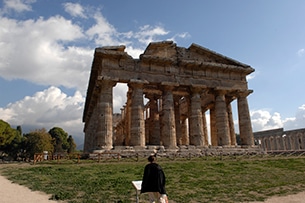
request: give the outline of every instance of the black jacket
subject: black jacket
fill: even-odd
[[[164,173],[162,169],[158,164],[154,163],[150,163],[145,166],[144,173],[142,181],[141,193],[150,192],[158,192],[161,194],[166,194],[165,185],[165,177]]]

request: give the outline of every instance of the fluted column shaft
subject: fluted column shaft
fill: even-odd
[[[185,116],[184,115],[181,119],[181,138],[179,138],[179,144],[182,145],[189,145],[189,138],[188,134],[187,121],[187,117]]]
[[[125,114],[126,116],[125,126],[126,130],[125,145],[130,145],[131,129],[131,106],[132,100],[131,102],[132,98],[131,100],[132,94],[130,88],[127,93],[127,98]]]
[[[148,129],[149,135],[149,144],[155,145],[159,145],[160,143],[160,124],[158,108],[158,97],[157,97],[153,94],[147,94],[146,96],[149,100],[149,107],[150,109],[149,114],[150,112],[149,121],[149,131]]]
[[[216,123],[217,132],[218,144],[220,146],[226,146],[231,145],[230,139],[229,128],[228,118],[226,104],[225,96],[225,92],[222,91],[218,91],[216,94],[215,103]]]
[[[216,118],[215,105],[210,108],[210,125],[211,133],[210,131],[211,137],[211,145],[214,146],[218,146],[217,130],[216,127]]]
[[[190,121],[190,143],[191,145],[200,146],[204,146],[205,143],[204,138],[203,126],[202,113],[201,104],[200,89],[198,88],[194,88],[192,89],[191,102]]]
[[[162,103],[162,114],[161,135],[161,139],[164,146],[168,148],[176,148],[176,129],[175,120],[174,103],[172,89],[174,88],[171,86],[163,86]]]
[[[202,110],[202,119],[203,131],[204,145],[207,146],[209,145],[208,140],[208,131],[207,126],[206,115],[205,111],[207,110],[203,109]]]
[[[112,144],[113,134],[113,124],[112,120],[113,114],[113,99],[112,92],[113,86],[117,83],[110,81],[102,81],[100,85],[100,89],[99,100],[97,104],[98,113],[97,118],[98,123],[96,131],[96,140],[95,145],[99,148],[107,149],[108,150],[112,148],[113,142]]]
[[[248,94],[252,92],[249,91],[244,91],[246,92],[240,92],[237,100],[238,106],[239,126],[239,127],[241,142],[242,145],[247,145],[251,146],[254,145],[254,140],[253,133],[252,129],[250,116],[248,103],[247,98]]]
[[[131,83],[128,85],[132,88],[131,103],[131,119],[130,140],[130,145],[135,146],[139,146],[144,147],[145,145],[145,128],[144,113],[143,92],[143,84],[141,83]]]
[[[229,125],[230,135],[231,145],[234,145],[235,147],[236,143],[236,138],[234,126],[233,116],[231,102],[230,103],[231,98],[228,102],[227,100],[227,107],[228,119]]]
[[[176,141],[177,145],[181,145],[181,140],[182,134],[181,127],[180,116],[181,118],[180,111],[180,98],[182,97],[178,96],[174,96],[174,105],[175,117],[176,133],[176,139],[177,139]]]

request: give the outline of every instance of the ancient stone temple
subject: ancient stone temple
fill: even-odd
[[[166,149],[176,149],[180,146],[206,147],[211,146],[236,146],[236,139],[233,121],[231,102],[237,100],[240,139],[243,146],[253,146],[254,142],[247,98],[252,91],[248,89],[246,77],[255,70],[249,66],[207,49],[196,44],[192,44],[189,48],[179,47],[171,41],[150,43],[139,59],[134,59],[125,52],[125,46],[116,46],[96,48],[93,61],[83,117],[85,138],[84,151],[88,152],[95,149],[104,149],[109,150],[118,146],[129,146],[143,148],[153,145],[162,146]],[[124,83],[128,85],[127,102],[122,108],[120,118],[115,120],[117,125],[113,126],[113,87],[118,83]],[[209,115],[209,123],[205,116]]]
[[[257,143],[263,150],[267,152],[286,151],[305,151],[305,129],[299,129],[284,131],[284,129],[282,128],[277,128],[279,129],[275,129],[257,132],[254,133],[254,138]]]

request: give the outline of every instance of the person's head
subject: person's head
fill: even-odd
[[[155,162],[156,158],[156,155],[151,155],[148,157],[148,161],[151,163]]]

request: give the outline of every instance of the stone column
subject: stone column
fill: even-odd
[[[154,94],[149,94],[150,93],[146,94],[146,96],[149,100],[149,104],[150,112],[149,110],[150,115],[149,120],[149,130],[148,128],[149,136],[149,144],[154,145],[160,145],[160,124],[158,106],[158,96]]]
[[[162,143],[164,147],[171,148],[175,148],[177,147],[176,142],[176,132],[175,119],[174,106],[173,95],[172,91],[174,87],[175,86],[167,85],[163,85],[162,104],[162,108],[161,133],[161,137]]]
[[[237,103],[238,103],[238,107],[239,127],[241,141],[241,144],[244,145],[253,146],[254,144],[254,140],[250,117],[249,108],[248,104],[247,97],[253,91],[246,91],[242,92],[239,92]]]
[[[227,146],[231,145],[229,127],[227,110],[225,96],[225,91],[221,91],[221,90],[216,92],[215,103],[216,123],[217,132],[218,144],[220,146]]]
[[[236,136],[234,126],[233,116],[232,112],[232,108],[231,104],[232,98],[230,97],[231,98],[227,98],[227,107],[228,119],[229,125],[230,137],[231,145],[236,146]]]
[[[189,138],[188,134],[187,121],[187,116],[183,115],[185,116],[182,116],[181,121],[181,138],[178,139],[179,144],[182,145],[189,145]]]
[[[182,137],[180,117],[181,117],[180,114],[180,100],[181,96],[174,96],[174,105],[175,117],[176,133],[176,140],[177,138],[176,142],[178,146],[179,145],[181,144],[181,137]]]
[[[215,105],[214,105],[210,107],[210,127],[211,145],[214,146],[218,146],[217,130],[216,127],[216,118]]]
[[[134,146],[145,147],[145,127],[144,114],[143,93],[143,88],[144,82],[140,81],[133,81],[135,82],[130,82],[128,85],[130,86],[132,90],[131,103],[131,119],[130,140],[130,145]]]
[[[126,115],[125,118],[126,118],[125,125],[126,130],[125,145],[128,146],[130,145],[131,131],[131,105],[132,101],[131,100],[132,95],[131,91],[132,92],[130,88],[129,87],[127,94],[127,98],[125,114]]]
[[[207,146],[209,145],[208,140],[208,131],[207,126],[206,115],[205,111],[206,113],[206,109],[202,108],[202,119],[203,131],[204,145]]]
[[[205,142],[204,140],[203,123],[202,117],[201,102],[200,91],[202,90],[199,88],[192,88],[191,102],[190,121],[190,143],[191,145],[200,146],[204,146]]]
[[[100,87],[99,100],[97,103],[97,108],[98,112],[97,121],[98,123],[96,131],[96,139],[97,137],[95,144],[99,149],[104,149],[108,150],[112,149],[113,145],[112,141],[113,135],[113,117],[113,100],[112,91],[113,87],[116,83],[112,81],[106,81],[104,80],[100,82]]]

